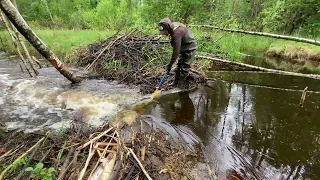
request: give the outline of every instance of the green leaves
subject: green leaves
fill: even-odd
[[[44,165],[43,163],[39,163],[33,168],[34,167],[29,167],[24,171],[32,172],[31,177],[34,178],[40,178],[42,180],[52,180],[52,173],[55,172],[55,169],[51,167],[49,169],[45,168],[44,169]]]

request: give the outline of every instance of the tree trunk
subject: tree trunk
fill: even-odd
[[[27,71],[32,78],[33,76],[30,69],[29,68],[20,50],[18,45],[17,40],[14,34],[11,30],[9,23],[4,15],[2,11],[0,11],[0,18],[3,23],[5,26],[12,40],[16,50]],[[20,66],[22,70],[23,71],[22,67],[21,66],[20,64]]]
[[[251,65],[242,63],[225,60],[217,58],[205,56],[197,55],[194,57],[205,59],[217,61],[225,63],[232,64],[239,66],[246,67],[254,70],[268,72],[280,74],[290,75],[295,76],[306,77],[316,79],[320,79],[320,75],[312,74],[307,74],[297,73],[285,71],[278,70],[265,68]]]
[[[320,46],[320,41],[318,41],[310,39],[296,37],[290,36],[281,35],[268,33],[259,32],[249,31],[239,30],[235,30],[223,28],[218,27],[214,26],[206,25],[188,25],[191,27],[204,27],[214,29],[216,29],[229,32],[234,32],[247,34],[254,35],[270,37],[281,39],[290,40],[300,42],[307,43],[315,45]]]
[[[30,66],[36,75],[40,74],[39,73],[36,68],[35,68],[33,64],[33,60],[30,55],[20,34],[17,30],[13,25],[11,22],[10,24],[15,34],[18,41],[18,42],[22,48],[26,56],[28,62]],[[17,8],[17,5],[15,0],[12,1],[15,7]]]
[[[81,81],[79,77],[75,76],[72,72],[68,70],[53,52],[48,48],[32,30],[22,17],[20,13],[18,11],[9,0],[1,0],[0,3],[0,7],[2,10],[17,29],[32,45],[35,49],[51,63],[61,74],[73,83],[76,83]]]

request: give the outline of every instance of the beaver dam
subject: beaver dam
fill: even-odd
[[[63,136],[54,136],[50,134],[36,133],[24,134],[20,132],[12,132],[4,134],[0,141],[4,145],[1,150],[1,154],[0,158],[1,164],[1,170],[0,179],[40,179],[44,177],[51,179],[90,179],[94,180],[107,179],[180,179],[184,178],[193,179],[197,177],[202,177],[206,179],[213,179],[213,174],[207,174],[211,170],[205,163],[205,159],[201,154],[197,148],[197,140],[190,135],[185,133],[180,129],[176,129],[168,126],[170,130],[174,129],[176,134],[180,134],[179,139],[169,135],[164,128],[160,126],[150,118],[144,117],[137,121],[133,122],[130,126],[118,123],[115,126],[105,125],[99,129],[83,131],[83,129],[73,128],[69,129]],[[181,141],[189,140],[187,145]]]
[[[131,122],[128,122],[128,116],[121,114],[112,122],[108,122],[98,128],[90,128],[86,124],[75,121],[69,129],[61,129],[56,133],[51,133],[41,130],[26,134],[18,131],[6,131],[6,126],[0,127],[0,180],[9,179],[67,179],[74,180],[89,179],[93,180],[97,179],[122,179],[126,180],[141,179],[215,179],[215,173],[209,166],[202,150],[203,146],[197,136],[182,127],[173,126],[163,121],[146,116],[139,116],[133,111],[129,111],[129,118]],[[152,93],[165,70],[170,54],[168,46],[168,42],[159,40],[158,36],[148,36],[134,31],[128,34],[117,35],[88,45],[77,50],[79,60],[78,64],[84,68],[89,78],[103,78],[132,86],[139,87],[142,94]],[[206,79],[201,72],[201,68],[195,65],[189,75],[185,88],[192,88],[206,83]],[[174,70],[169,74],[163,84],[162,89],[166,90],[173,89],[169,85],[174,79]]]
[[[120,83],[124,83],[130,85],[138,86],[143,94],[152,93],[164,72],[165,72],[166,67],[170,60],[171,50],[168,46],[171,45],[166,41],[160,41],[160,36],[148,35],[144,35],[140,32],[133,31],[127,34],[117,35],[112,36],[109,38],[90,44],[86,47],[82,47],[77,50],[77,56],[79,57],[78,64],[85,67],[85,70],[91,74],[96,73],[95,77],[103,77],[112,80],[116,80]],[[196,87],[198,85],[205,84],[206,80],[205,76],[201,74],[201,69],[198,65],[193,65],[192,69],[187,78],[186,88]],[[174,74],[175,70],[174,67],[170,74],[166,78],[162,86],[162,90],[168,90],[174,88],[169,86],[174,80]]]

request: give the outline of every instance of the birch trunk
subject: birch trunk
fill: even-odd
[[[23,56],[18,45],[17,40],[14,34],[11,30],[9,23],[4,15],[2,11],[0,11],[0,18],[1,20],[5,26],[12,40],[16,50],[27,71],[32,78],[33,76],[30,69],[29,68],[26,62],[26,61]],[[20,66],[23,72],[23,69],[21,65]]]
[[[58,58],[41,40],[32,30],[22,17],[20,13],[18,11],[10,1],[11,0],[1,0],[0,2],[0,6],[1,10],[5,13],[8,18],[17,29],[32,45],[39,53],[43,56],[65,77],[73,83],[76,83],[81,81],[81,79],[73,74],[70,70],[69,71]]]
[[[26,47],[24,42],[20,34],[17,30],[13,25],[11,22],[10,24],[15,34],[18,41],[18,42],[22,48],[29,64],[32,69],[37,76],[39,73],[35,67],[34,67],[33,63],[33,59],[32,59],[28,50]],[[15,0],[12,1],[15,7],[17,8],[17,5]]]
[[[205,56],[197,55],[194,57],[205,59],[222,62],[225,63],[236,65],[249,68],[254,70],[268,72],[280,74],[291,75],[295,76],[306,77],[316,79],[320,79],[320,75],[312,74],[307,74],[297,73],[285,71],[278,70],[265,68],[251,65],[242,63],[225,60],[217,58]]]
[[[313,39],[301,38],[292,36],[288,36],[275,34],[259,32],[249,31],[240,30],[236,30],[224,28],[219,27],[215,26],[205,25],[188,25],[191,27],[203,27],[212,29],[216,29],[229,32],[233,32],[247,34],[260,36],[271,37],[281,39],[290,40],[300,42],[307,43],[315,45],[320,46],[320,41],[314,40]]]

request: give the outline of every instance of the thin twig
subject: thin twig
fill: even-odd
[[[105,135],[106,134],[114,128],[112,127],[107,130],[101,133],[97,136],[86,143],[82,146],[81,145],[78,149],[77,147],[78,151],[80,149],[82,149],[93,143],[95,141],[99,139]]]
[[[61,167],[59,175],[57,179],[58,180],[63,180],[65,175],[68,170],[68,169],[70,162],[71,155],[74,153],[75,149],[73,146],[69,151],[64,162],[62,167]]]
[[[29,165],[33,158],[35,154],[38,150],[40,146],[40,142],[39,144],[38,142],[34,149],[29,158],[27,162],[23,167],[21,171],[17,177],[16,180],[20,180],[20,179],[23,175],[25,171],[25,170]]]
[[[131,148],[128,148],[130,152],[133,156],[134,158],[137,162],[143,172],[144,173],[148,180],[152,180],[152,179],[146,171],[145,169],[138,158],[137,157]]]
[[[33,146],[19,157],[5,169],[4,169],[0,175],[0,180],[3,180],[5,173],[11,169],[17,162],[28,154],[39,144],[46,138],[44,137],[42,138]]]

